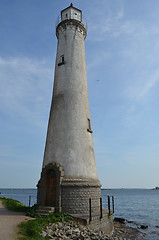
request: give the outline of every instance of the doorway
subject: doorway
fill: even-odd
[[[56,172],[54,170],[50,170],[47,172],[46,185],[46,206],[56,207],[56,195],[57,181]]]

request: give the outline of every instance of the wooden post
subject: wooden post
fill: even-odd
[[[100,198],[100,218],[101,220],[103,216],[102,213],[102,198]]]
[[[29,208],[31,205],[31,194],[29,197]]]
[[[110,196],[108,196],[108,206],[109,216],[110,214]]]
[[[114,196],[112,196],[112,202],[113,214],[114,212]]]
[[[91,198],[89,198],[89,220],[91,223],[92,219],[92,215],[91,202]]]

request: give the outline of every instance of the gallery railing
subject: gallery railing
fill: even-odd
[[[104,206],[103,203],[103,199],[101,198],[89,198],[89,219],[90,223],[92,220],[92,216],[95,215],[100,217],[101,220],[103,217],[103,209],[104,211],[103,206]],[[109,216],[114,213],[114,196],[107,196],[106,202],[107,202],[106,206],[105,206],[108,211],[108,216]]]
[[[59,15],[56,20],[55,28],[56,27],[57,27],[59,23],[60,23],[62,19],[61,20],[61,15]],[[82,24],[85,28],[87,32],[88,28],[86,20],[82,20],[81,24]],[[68,18],[64,20],[69,20],[73,18],[66,17]]]

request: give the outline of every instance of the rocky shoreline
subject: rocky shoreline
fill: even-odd
[[[126,226],[126,224],[122,224],[117,222],[114,222],[114,230],[111,236],[106,235],[105,233],[101,231],[97,232],[93,231],[94,230],[88,228],[73,221],[68,221],[70,222],[60,222],[51,224],[48,226],[46,228],[41,234],[43,237],[47,237],[46,236],[50,239],[59,240],[67,240],[71,239],[78,240],[78,239],[83,240],[99,240],[97,239],[104,240],[140,240],[144,239],[144,235],[136,229]]]

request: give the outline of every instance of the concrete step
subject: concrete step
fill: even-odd
[[[39,208],[37,209],[44,210],[54,211],[55,208],[50,206],[39,206]]]
[[[37,212],[41,215],[49,215],[49,214],[54,212],[55,210],[55,208],[54,207],[44,206],[39,206],[39,207]]]

